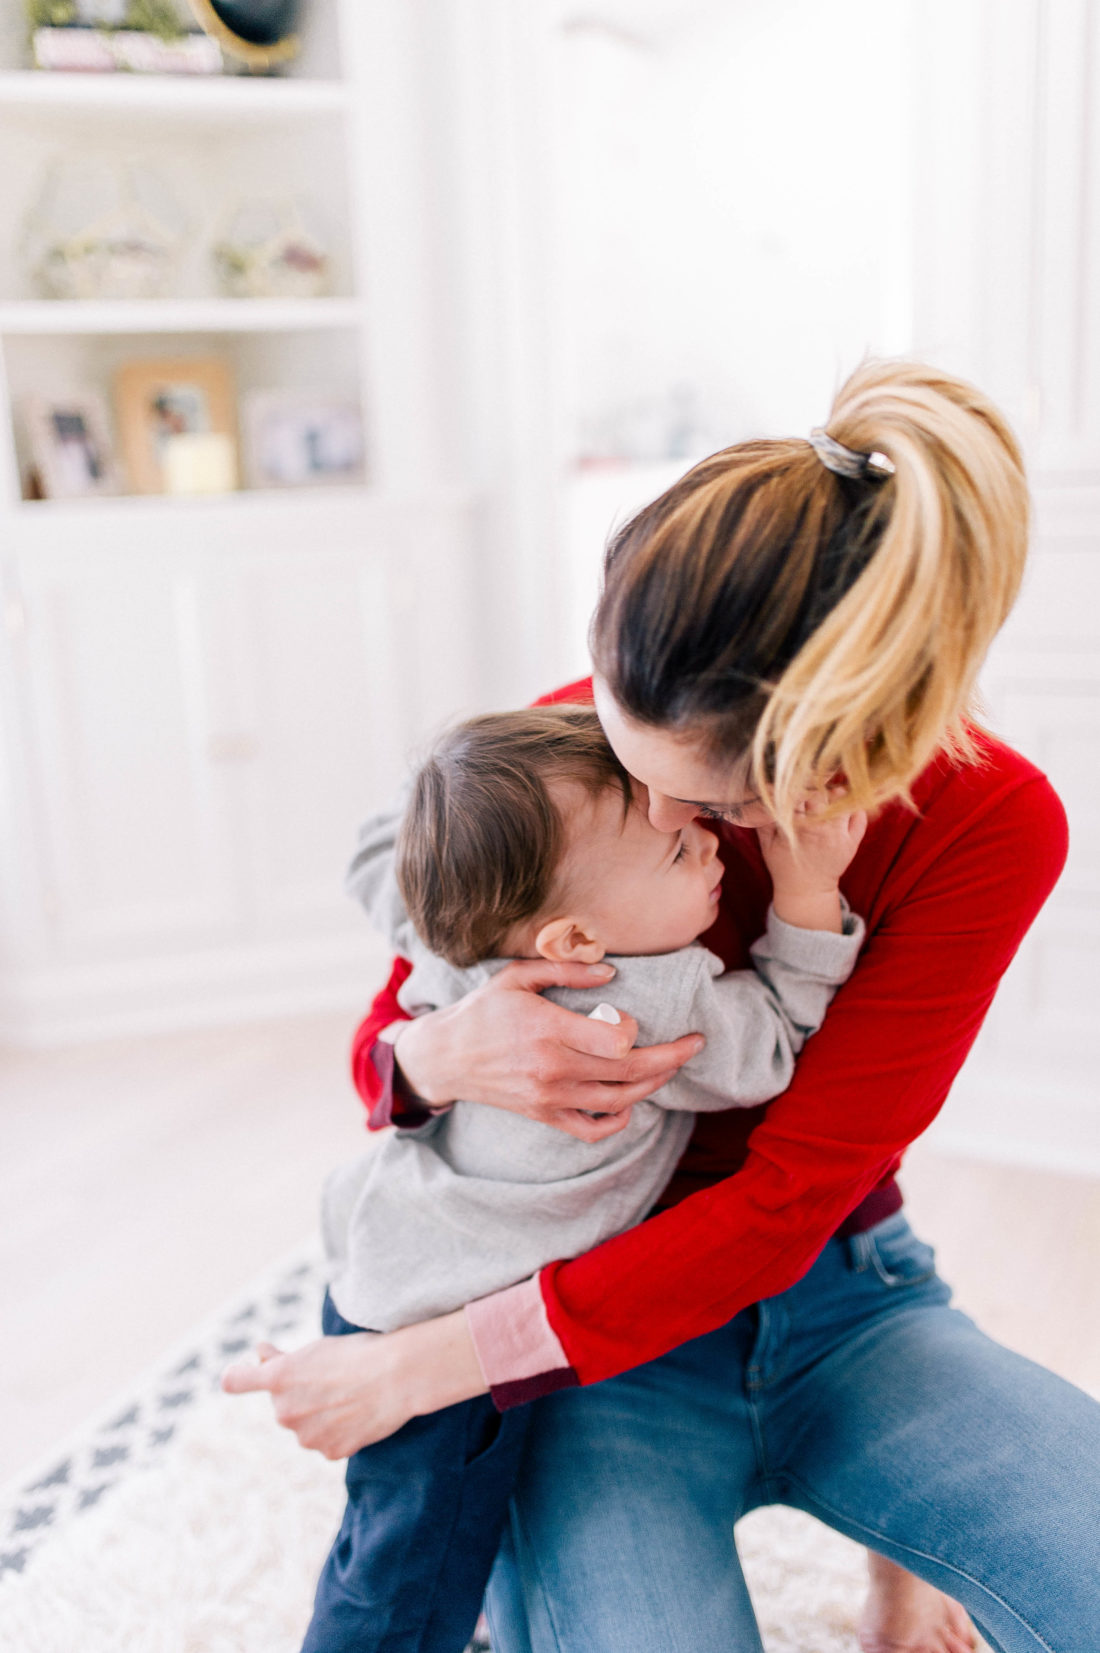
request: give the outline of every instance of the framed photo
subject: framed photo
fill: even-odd
[[[28,398],[23,405],[24,422],[37,486],[31,489],[43,497],[68,499],[118,494],[120,481],[113,451],[106,401],[99,393],[87,390],[65,395]]]
[[[115,398],[121,453],[132,491],[143,494],[232,491],[238,484],[234,387],[228,364],[216,357],[134,361],[123,366],[115,374]]]
[[[248,486],[258,488],[297,487],[361,482],[364,475],[364,448],[361,410],[355,398],[326,392],[264,391],[251,393],[244,399],[243,426],[245,473]]]

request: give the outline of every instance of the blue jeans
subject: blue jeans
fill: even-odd
[[[340,1530],[322,1570],[302,1653],[461,1653],[473,1633],[521,1459],[530,1407],[500,1415],[486,1395],[413,1419],[393,1435],[352,1455],[346,1468],[347,1504]],[[362,1329],[344,1320],[326,1294],[321,1325],[326,1335],[345,1335]]]
[[[799,1507],[941,1588],[963,1604],[997,1653],[1100,1653],[1100,1407],[1078,1389],[988,1339],[950,1303],[950,1290],[935,1274],[934,1257],[899,1212],[862,1236],[831,1242],[802,1282],[657,1361],[593,1387],[560,1391],[535,1406],[511,1520],[491,1582],[488,1606],[495,1653],[760,1653],[761,1642],[733,1540],[733,1525],[747,1510],[774,1502]]]

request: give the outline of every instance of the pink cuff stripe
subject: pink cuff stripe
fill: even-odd
[[[560,1342],[550,1326],[537,1276],[466,1305],[465,1314],[480,1366],[494,1401],[502,1409],[578,1381]]]

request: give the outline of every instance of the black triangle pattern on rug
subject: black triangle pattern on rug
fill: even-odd
[[[224,1367],[263,1339],[303,1341],[320,1331],[320,1307],[325,1285],[323,1261],[316,1245],[312,1244],[245,1298],[237,1300],[198,1335],[194,1348],[170,1359],[91,1427],[86,1436],[59,1453],[56,1461],[4,1493],[0,1508],[0,1591],[6,1579],[22,1574],[35,1550],[64,1524],[97,1505],[125,1478],[149,1466],[173,1439],[179,1423],[198,1400],[217,1387]]]
[[[233,1302],[196,1334],[194,1346],[167,1359],[62,1451],[43,1469],[0,1493],[0,1599],[6,1581],[21,1576],[38,1547],[87,1510],[94,1508],[128,1477],[154,1466],[176,1435],[178,1425],[200,1399],[218,1388],[223,1367],[265,1340],[292,1346],[320,1333],[320,1311],[326,1283],[325,1264],[316,1239],[302,1248],[298,1255],[262,1278],[251,1292]],[[466,1653],[491,1653],[483,1620]]]

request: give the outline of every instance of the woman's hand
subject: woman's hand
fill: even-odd
[[[258,1347],[259,1364],[241,1360],[226,1368],[221,1387],[229,1394],[269,1391],[278,1423],[296,1433],[300,1444],[333,1459],[345,1458],[365,1446],[389,1436],[412,1418],[488,1391],[462,1310],[386,1335],[359,1333],[323,1338],[286,1354],[266,1342]]]
[[[604,965],[557,964],[537,960],[514,962],[456,1004],[417,1018],[401,1028],[394,1054],[410,1087],[430,1105],[444,1104],[460,1097],[524,1115],[588,1142],[598,1141],[626,1127],[633,1105],[657,1091],[703,1043],[698,1035],[689,1034],[672,1043],[633,1049],[638,1024],[625,1013],[617,1026],[591,1020],[539,996],[548,986],[589,987],[610,982],[608,1002],[614,1002],[613,967]]]

